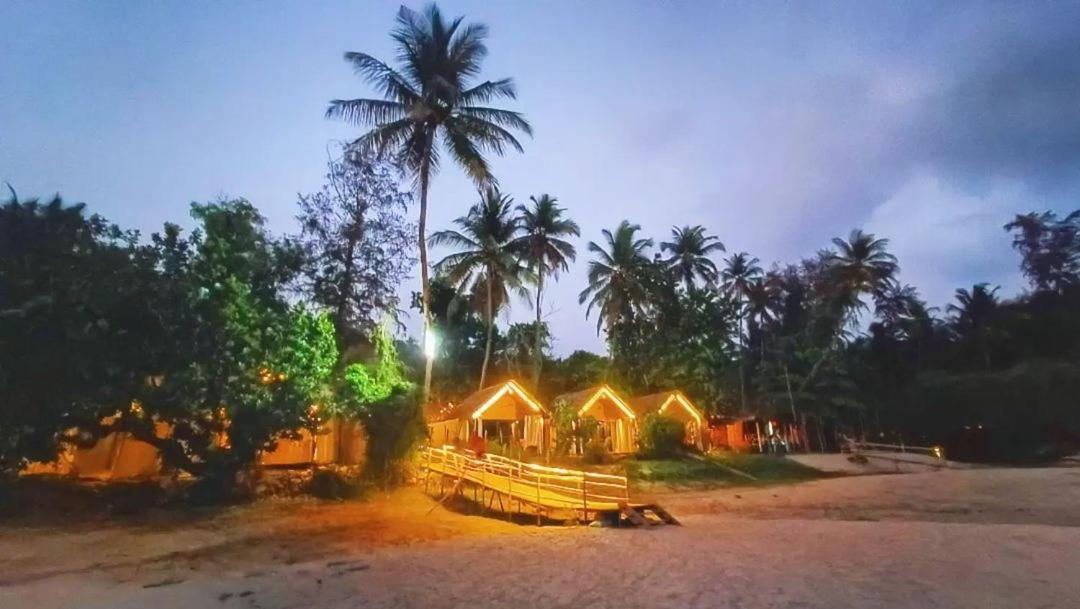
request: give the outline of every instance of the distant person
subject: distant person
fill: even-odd
[[[473,434],[470,438],[468,445],[468,449],[474,453],[477,458],[483,458],[486,453],[486,439],[478,434]]]

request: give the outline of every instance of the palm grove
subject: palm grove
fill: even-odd
[[[587,243],[587,281],[578,298],[609,346],[607,357],[584,352],[553,358],[551,330],[544,321],[545,290],[575,262],[578,226],[555,197],[540,193],[519,204],[497,184],[486,156],[522,149],[517,136],[533,132],[521,114],[488,105],[516,95],[512,79],[479,80],[487,30],[481,25],[443,17],[433,5],[421,13],[402,8],[392,35],[398,50],[396,68],[362,52],[344,57],[378,95],[330,102],[327,117],[363,126],[364,131],[331,161],[321,189],[298,198],[296,233],[275,238],[254,205],[242,199],[191,205],[192,232],[170,223],[146,239],[59,199],[43,202],[12,196],[0,209],[0,471],[10,476],[30,461],[48,461],[67,445],[87,446],[111,431],[125,431],[159,448],[165,466],[229,488],[275,442],[338,415],[362,420],[370,438],[368,466],[385,473],[423,437],[422,404],[457,399],[506,376],[520,379],[546,398],[605,381],[631,394],[680,387],[713,415],[783,416],[860,434],[896,434],[910,441],[949,442],[971,428],[985,429],[981,458],[1036,458],[1080,429],[1080,211],[1060,218],[1051,212],[1019,215],[1006,226],[1031,290],[1008,300],[986,283],[962,288],[944,311],[928,306],[913,287],[898,282],[900,266],[885,240],[857,230],[800,262],[768,267],[747,252],[731,252],[702,226],[677,227],[659,245],[626,220]],[[452,225],[428,235],[426,219],[430,183],[446,157],[477,183],[478,197]],[[391,338],[409,306],[421,315],[427,336],[438,336],[438,358],[424,357],[424,345]],[[418,250],[421,289],[411,303],[398,303],[396,290],[413,271]],[[498,319],[512,305],[532,308],[532,321],[500,328]],[[451,250],[444,259],[429,265],[428,242]],[[420,213],[415,225],[408,218],[415,202]]]

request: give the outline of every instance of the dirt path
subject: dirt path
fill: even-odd
[[[1080,469],[989,470],[835,479],[788,487],[660,494],[686,525],[645,531],[553,527],[538,529],[436,510],[426,517],[431,502],[411,491],[365,504],[243,508],[196,524],[179,524],[165,531],[152,524],[118,527],[95,532],[0,529],[0,607],[43,609],[55,607],[181,608],[200,607],[539,607],[772,607],[827,608],[1079,607],[1080,594]]]

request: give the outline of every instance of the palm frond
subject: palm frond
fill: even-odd
[[[467,134],[461,130],[448,126],[443,132],[445,144],[455,161],[464,168],[466,172],[473,181],[480,185],[496,183],[486,159]]]
[[[398,121],[406,117],[407,113],[407,107],[400,102],[361,98],[349,100],[332,99],[324,116],[329,119],[341,119],[349,123],[360,125],[382,124]]]
[[[353,66],[355,72],[381,92],[385,98],[407,105],[415,103],[420,99],[420,93],[400,74],[395,70],[381,61],[365,53],[359,52],[346,52],[343,58]]]

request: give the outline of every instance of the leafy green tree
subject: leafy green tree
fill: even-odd
[[[1080,283],[1080,209],[1059,220],[1054,212],[1019,214],[1003,228],[1014,233],[1013,245],[1022,255],[1022,270],[1037,290],[1061,292],[1067,287]]]
[[[153,260],[136,243],[137,235],[123,231],[96,215],[86,216],[84,204],[64,205],[59,196],[47,202],[17,200],[14,196],[0,207],[0,477],[16,473],[30,461],[52,461],[66,443],[92,444],[97,436],[100,419],[128,408],[134,389],[143,384],[144,347],[155,326],[140,287],[153,272]],[[71,428],[79,428],[83,433],[69,434]]]
[[[365,53],[349,52],[344,56],[357,73],[376,89],[382,97],[331,101],[325,116],[372,128],[353,143],[354,148],[393,154],[399,163],[414,177],[419,188],[420,206],[418,232],[422,285],[421,300],[425,331],[431,323],[426,230],[428,195],[431,176],[439,169],[440,142],[450,156],[480,186],[495,183],[485,153],[503,154],[508,147],[522,152],[522,147],[510,129],[532,135],[531,125],[518,113],[487,106],[494,100],[516,98],[516,87],[510,78],[473,83],[487,54],[488,27],[480,23],[464,24],[461,17],[446,21],[436,5],[431,3],[421,15],[403,6],[397,14],[397,25],[391,35],[396,47],[400,67],[396,69]],[[428,358],[421,401],[426,401],[430,387],[432,360]]]
[[[367,436],[367,455],[365,470],[369,477],[382,478],[388,483],[402,479],[401,463],[426,433],[421,405],[418,401],[414,385],[406,379],[403,364],[399,357],[394,343],[386,327],[382,325],[371,338],[375,347],[375,361],[369,364],[355,363],[346,366],[338,413],[359,420],[363,423]]]
[[[538,326],[536,322],[522,323],[512,323],[507,330],[504,340],[500,341],[498,349],[498,357],[501,361],[508,376],[512,378],[523,378],[523,370],[531,368],[537,356],[535,349],[539,346],[540,350],[539,357],[544,357],[544,353],[551,349],[551,335],[546,323],[541,322]],[[539,331],[539,343],[536,342]]]
[[[473,299],[481,308],[487,328],[487,335],[479,385],[481,389],[485,387],[494,336],[494,319],[498,312],[509,303],[511,290],[524,295],[524,283],[530,279],[530,274],[515,251],[514,240],[521,230],[517,220],[512,214],[512,199],[492,187],[482,193],[481,201],[471,206],[467,214],[454,220],[459,230],[443,230],[432,235],[431,244],[450,246],[461,250],[447,256],[435,266],[436,273],[460,289],[472,291]]]
[[[237,200],[203,205],[192,204],[192,215],[201,226],[187,241],[180,238],[177,228],[170,226],[154,240],[160,268],[168,284],[156,309],[161,332],[154,338],[166,348],[156,358],[150,378],[133,397],[142,406],[131,416],[120,417],[117,427],[159,448],[165,464],[206,478],[213,493],[231,493],[239,472],[253,465],[260,451],[272,449],[280,433],[301,428],[315,387],[326,374],[327,358],[336,357],[336,349],[329,349],[325,323],[294,316],[283,294],[301,267],[301,254],[291,242],[274,240],[265,232],[263,216],[247,201]],[[167,424],[171,431],[163,436],[158,433],[157,423]],[[312,371],[302,370],[305,359],[317,367]],[[313,345],[300,344],[311,338],[311,329],[317,339]],[[292,373],[280,368],[292,366]]]
[[[676,420],[654,413],[650,413],[641,418],[639,433],[639,447],[640,453],[643,457],[653,459],[664,459],[674,457],[684,447],[685,429],[684,424]]]
[[[544,377],[544,381],[539,389],[539,397],[543,399],[550,399],[556,396],[596,385],[607,381],[611,364],[610,360],[606,357],[582,350],[577,350],[564,358],[554,359],[546,365],[547,372]]]
[[[531,208],[519,204],[517,208],[522,235],[514,240],[513,247],[520,253],[535,279],[535,304],[536,320],[533,330],[542,328],[542,299],[545,280],[549,276],[557,280],[558,273],[568,271],[568,263],[576,259],[576,249],[566,238],[580,236],[580,229],[574,221],[563,217],[565,210],[558,206],[556,198],[544,193],[539,198],[530,196]],[[534,331],[532,386],[538,388],[543,361],[543,333]]]
[[[670,257],[664,260],[664,264],[675,273],[688,289],[694,286],[695,278],[699,278],[707,284],[715,283],[719,277],[716,265],[708,256],[712,253],[725,251],[725,246],[715,236],[706,234],[704,226],[672,227],[672,241],[661,243],[661,251],[670,253]]]

